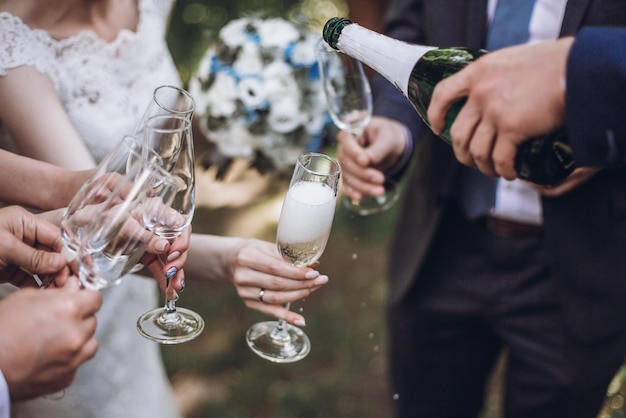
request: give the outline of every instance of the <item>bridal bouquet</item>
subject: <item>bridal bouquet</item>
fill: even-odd
[[[203,134],[215,145],[219,154],[228,159],[238,157],[248,159],[253,167],[262,172],[272,171],[291,172],[298,155],[305,150],[316,150],[322,145],[328,118],[316,58],[315,49],[319,38],[300,26],[279,18],[264,19],[242,18],[230,22],[221,29],[217,40],[202,59],[198,69],[190,81],[190,91],[196,102],[196,116]]]

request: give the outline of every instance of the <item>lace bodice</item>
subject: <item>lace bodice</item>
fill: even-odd
[[[7,13],[0,13],[0,75],[5,75],[8,70],[22,66],[31,66],[51,79],[72,122],[96,159],[100,160],[123,135],[134,131],[134,126],[147,104],[155,87],[162,84],[180,84],[179,77],[166,45],[164,36],[168,14],[173,4],[173,0],[139,0],[140,19],[136,32],[124,30],[110,43],[103,40],[91,31],[84,31],[74,36],[61,40],[54,40],[46,31],[30,28],[19,18]],[[0,147],[14,150],[14,147],[6,131],[0,133]]]
[[[163,84],[180,85],[179,77],[165,42],[166,21],[174,0],[139,0],[139,22],[136,32],[123,30],[113,42],[106,42],[89,30],[63,40],[53,40],[47,32],[30,28],[20,19],[7,13],[0,13],[0,76],[17,67],[29,65],[50,79],[71,121],[95,158],[99,160],[119,142],[124,134],[133,133],[156,87]],[[156,283],[150,279],[127,276],[119,286],[103,291],[104,303],[98,314],[97,338],[100,345],[96,357],[80,367],[73,384],[60,401],[41,398],[12,405],[12,418],[50,417],[115,418],[124,416],[139,418],[178,418],[169,383],[162,365],[158,346],[139,335],[135,328],[136,319],[144,312],[158,306]],[[15,149],[8,132],[0,126],[0,148]]]

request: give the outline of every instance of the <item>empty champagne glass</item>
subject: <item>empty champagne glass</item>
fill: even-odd
[[[316,50],[323,88],[331,118],[337,128],[351,133],[359,139],[372,116],[373,106],[370,85],[366,74],[360,61],[331,48],[321,40]],[[393,179],[385,178],[385,194],[379,197],[371,196],[364,196],[361,200],[344,199],[344,206],[349,210],[360,215],[369,215],[382,212],[391,207],[398,197],[397,184]]]
[[[77,192],[65,210],[61,222],[61,230],[64,247],[63,252],[68,260],[74,259],[85,234],[92,229],[98,206],[104,204],[114,191],[126,181],[131,180],[140,173],[140,168],[145,168],[152,164],[161,165],[160,157],[148,149],[143,149],[141,143],[130,136],[125,136],[112,151],[98,165],[89,177]]]
[[[100,164],[75,195],[65,211],[61,222],[63,253],[69,261],[77,261],[78,277],[82,287],[99,290],[116,285],[129,272],[142,256],[154,235],[146,230],[142,225],[136,211],[133,218],[131,214],[144,196],[145,192],[151,189],[153,184],[164,181],[169,174],[160,168],[160,163],[156,160],[144,160],[141,152],[135,148],[137,144],[132,137],[125,137],[115,149]],[[46,399],[59,400],[66,394],[64,389],[42,397]]]
[[[148,119],[152,117],[161,115],[180,116],[185,118],[191,122],[191,120],[195,107],[195,103],[190,93],[183,89],[176,86],[168,85],[163,85],[156,88],[142,118],[137,125],[135,131],[134,136],[138,138],[142,137],[144,127]]]
[[[130,136],[125,136],[115,148],[104,158],[77,192],[65,210],[61,222],[61,228],[63,247],[62,252],[69,262],[78,259],[79,277],[82,286],[98,290],[115,285],[120,282],[122,275],[112,274],[112,264],[119,262],[120,258],[113,259],[109,253],[110,266],[106,267],[101,262],[97,267],[94,262],[86,260],[91,250],[93,260],[93,246],[89,242],[90,237],[97,229],[101,234],[108,231],[109,235],[116,235],[113,225],[121,228],[121,222],[112,223],[105,227],[99,223],[105,210],[110,219],[122,219],[113,215],[114,207],[105,208],[114,201],[118,203],[124,199],[128,199],[132,196],[117,194],[129,192],[128,184],[140,177],[138,185],[142,184],[140,173],[146,170],[153,170],[161,165],[160,158],[156,154],[142,150],[140,143]],[[124,256],[125,267],[117,271],[124,274],[132,272],[135,259],[139,259],[143,253],[143,249],[136,249],[136,257],[131,257],[129,250]],[[58,400],[64,397],[65,389],[42,397],[47,399]],[[106,241],[100,236],[97,240],[100,246],[106,247]],[[89,271],[88,264],[93,263],[98,269]],[[164,173],[156,170],[153,175],[158,177]],[[107,257],[99,257],[100,261],[108,259]]]
[[[177,187],[171,175],[155,163],[138,160],[128,170],[126,174],[118,178],[115,186],[103,203],[100,198],[84,200],[81,208],[66,218],[66,225],[84,225],[86,219],[89,226],[83,229],[77,256],[78,275],[83,287],[99,290],[116,285],[139,261],[156,235],[147,228],[143,214],[146,206],[150,206],[153,211],[160,210],[170,204],[174,194],[167,188],[161,185],[166,184],[170,187]]]
[[[282,208],[277,231],[277,246],[283,258],[288,262],[297,266],[309,266],[318,260],[322,254],[329,238],[335,211],[337,192],[341,170],[339,163],[332,158],[320,153],[308,152],[299,156]],[[290,324],[283,320],[262,322],[255,324],[247,331],[246,340],[251,349],[260,356],[273,362],[284,363],[297,361],[305,357],[310,351],[310,341],[306,334],[299,328]]]
[[[145,147],[154,151],[161,157],[163,166],[173,177],[178,187],[170,205],[170,210],[163,213],[168,219],[153,219],[149,224],[155,234],[174,241],[191,223],[195,208],[195,185],[193,139],[191,135],[190,121],[184,115],[163,114],[148,118],[144,127],[143,142]],[[176,307],[178,296],[174,290],[170,288],[170,282],[168,278],[164,307],[154,309],[143,314],[137,321],[137,329],[141,335],[153,341],[165,344],[176,344],[195,339],[204,329],[204,321],[198,314],[188,309]]]

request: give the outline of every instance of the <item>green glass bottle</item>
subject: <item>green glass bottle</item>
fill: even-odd
[[[410,44],[391,38],[365,28],[344,18],[335,17],[328,20],[323,29],[323,39],[332,47],[363,62],[395,85],[409,100],[422,120],[430,127],[426,116],[434,88],[439,81],[457,72],[486,53],[486,51],[466,48],[440,48]],[[566,131],[563,129],[548,135],[530,139],[518,147],[515,164],[518,177],[543,186],[553,186],[563,181],[574,169],[573,151],[568,143]],[[451,107],[446,117],[447,127],[441,138],[451,145],[449,129],[465,101],[461,99]]]

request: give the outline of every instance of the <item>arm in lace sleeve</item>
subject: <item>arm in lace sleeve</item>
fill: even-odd
[[[32,66],[38,69],[42,73],[46,72],[49,67],[48,63],[54,58],[54,51],[50,48],[51,38],[46,32],[42,31],[33,30],[23,23],[21,19],[6,12],[0,12],[0,76],[6,75],[8,70],[22,66]]]

